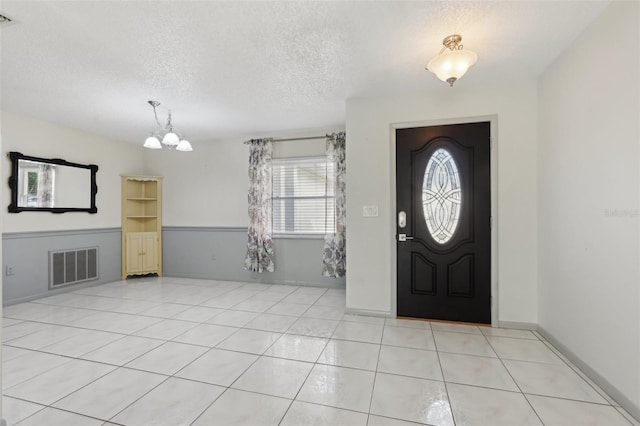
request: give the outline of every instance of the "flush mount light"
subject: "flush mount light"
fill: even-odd
[[[476,53],[468,50],[463,50],[461,42],[463,38],[459,35],[456,34],[445,37],[443,41],[444,46],[438,55],[430,60],[426,68],[429,71],[433,73],[441,80],[447,82],[451,85],[465,74],[470,67],[476,63],[477,59]]]
[[[151,132],[150,136],[145,141],[143,147],[151,149],[162,149],[163,145],[170,149],[173,149],[184,152],[193,151],[191,144],[175,129],[172,123],[172,118],[171,111],[168,112],[167,122],[164,126],[159,122],[156,109],[160,104],[160,102],[151,100],[147,102],[153,107],[155,119],[159,127],[156,131]]]

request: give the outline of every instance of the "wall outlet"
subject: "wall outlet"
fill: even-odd
[[[11,266],[6,266],[6,276],[13,276],[15,272],[14,273],[14,268]]]
[[[215,253],[211,255],[211,260],[213,261],[217,260],[217,258],[215,254]]]

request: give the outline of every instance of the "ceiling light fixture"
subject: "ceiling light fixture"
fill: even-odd
[[[164,126],[159,122],[156,109],[160,104],[160,102],[151,100],[147,102],[153,107],[155,119],[159,127],[159,129],[151,133],[149,137],[145,141],[143,147],[151,149],[161,149],[163,145],[170,149],[174,149],[185,152],[193,151],[191,144],[175,129],[172,123],[172,118],[171,111],[168,112],[167,122],[165,126]]]
[[[429,71],[433,73],[441,80],[447,82],[451,85],[465,74],[470,67],[476,63],[477,59],[477,54],[468,50],[463,50],[462,39],[460,35],[454,34],[444,38],[443,43],[444,46],[439,54],[430,60],[426,68]]]

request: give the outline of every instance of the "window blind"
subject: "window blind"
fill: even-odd
[[[335,200],[333,179],[334,173],[334,166],[326,161],[326,157],[308,157],[304,158],[282,159],[274,159],[272,164],[273,170],[273,191],[272,195],[273,203],[273,234],[322,234],[335,231]]]

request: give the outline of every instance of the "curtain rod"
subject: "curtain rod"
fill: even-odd
[[[265,138],[267,139],[271,139],[272,142],[278,142],[291,141],[304,140],[325,139],[327,138],[327,135],[323,135],[321,136],[297,137],[295,138]],[[244,144],[246,144],[250,143],[250,141],[245,141]]]

